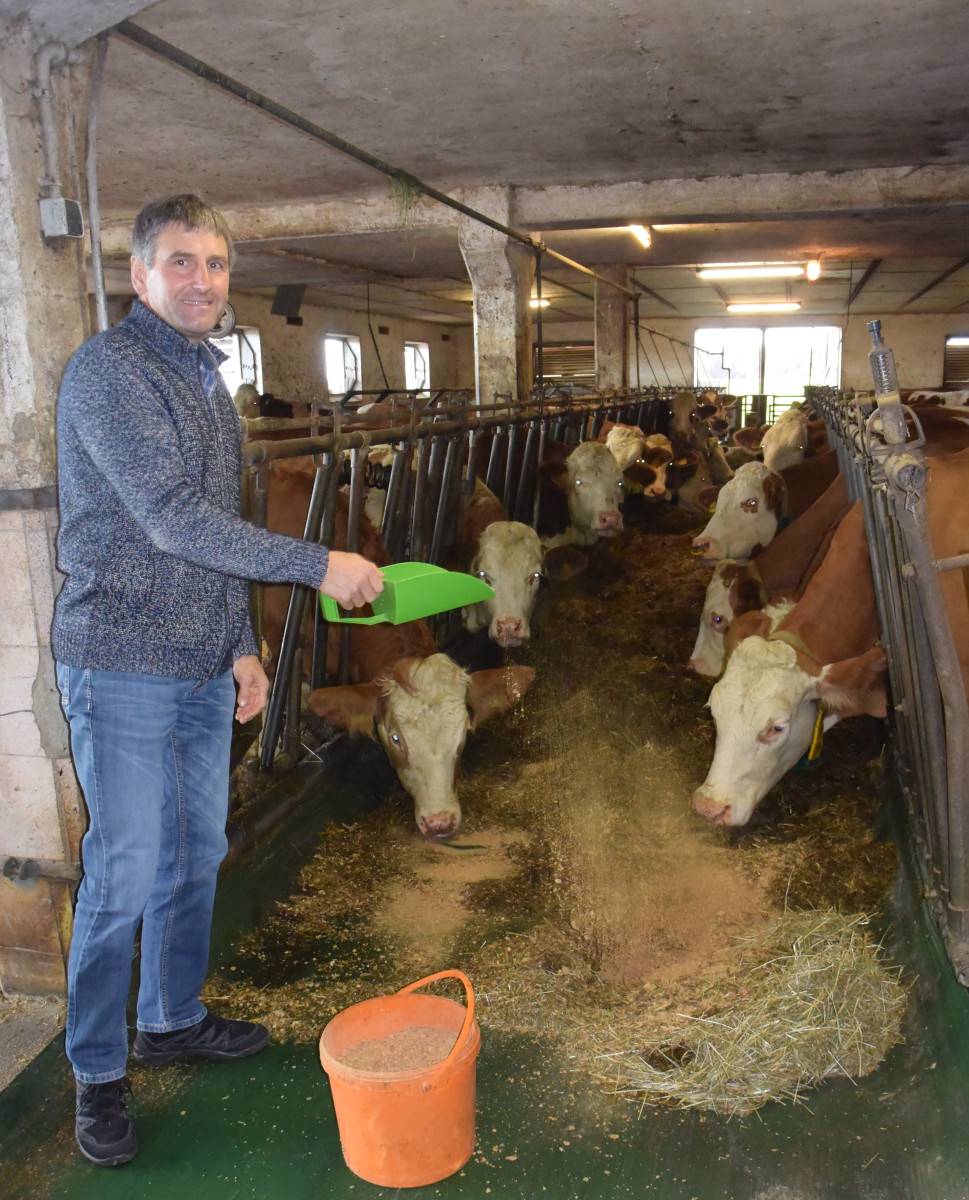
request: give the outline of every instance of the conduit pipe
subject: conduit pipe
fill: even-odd
[[[403,184],[497,231],[529,248],[534,254],[546,253],[566,265],[633,297],[636,293],[555,251],[524,233],[495,220],[425,183],[415,176],[371,154],[262,94],[128,20],[124,20],[113,28],[116,33],[194,75],[216,86],[287,124]]]
[[[36,86],[34,92],[38,104],[45,169],[45,178],[42,182],[49,191],[50,198],[60,198],[62,194],[57,148],[57,136],[51,85],[51,71],[54,66],[66,63],[68,57],[66,48],[61,42],[49,42],[40,48],[35,55]]]
[[[103,268],[98,183],[97,178],[97,122],[108,44],[108,34],[101,34],[97,40],[88,110],[85,164],[89,232],[91,241],[92,267],[98,330],[102,332],[109,328]]]

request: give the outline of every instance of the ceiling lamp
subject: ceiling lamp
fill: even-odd
[[[733,313],[749,313],[768,312],[779,313],[794,312],[800,310],[801,305],[796,302],[753,302],[749,303],[732,303],[727,305],[727,311]]]
[[[536,298],[532,298],[530,301],[530,308],[537,308],[541,307],[544,308],[549,306],[550,302],[549,300],[544,298],[540,300]]]
[[[644,248],[650,248],[651,244],[651,237],[649,229],[643,225],[639,224],[632,224],[627,227],[640,242]]]
[[[763,263],[738,265],[718,264],[709,264],[697,269],[697,278],[709,280],[799,277],[805,272],[803,266],[795,264],[774,264]]]
[[[808,280],[813,282],[819,279],[821,274],[821,264],[819,260],[811,260],[806,263],[805,273]]]

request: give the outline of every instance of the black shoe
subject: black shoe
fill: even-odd
[[[187,1028],[164,1033],[154,1033],[138,1030],[132,1046],[131,1055],[137,1063],[147,1066],[160,1066],[191,1058],[229,1060],[250,1056],[263,1049],[270,1042],[266,1027],[253,1022],[223,1018],[209,1012],[201,1022]]]
[[[76,1082],[76,1140],[81,1151],[90,1161],[99,1165],[114,1166],[129,1162],[136,1155],[137,1143],[132,1120],[127,1110],[125,1096],[131,1092],[131,1084],[126,1075],[120,1079],[103,1083],[88,1083]]]

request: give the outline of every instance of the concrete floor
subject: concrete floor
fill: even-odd
[[[64,1002],[44,999],[22,998],[9,998],[0,996],[0,1091],[4,1090],[30,1063],[63,1028],[66,1008]]]

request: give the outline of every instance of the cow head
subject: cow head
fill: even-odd
[[[613,537],[623,530],[621,508],[624,498],[624,486],[622,472],[613,455],[605,445],[599,442],[587,441],[577,446],[563,463],[550,462],[541,464],[539,469],[542,476],[561,490],[567,497],[570,524],[575,540],[582,544],[592,544],[600,537]]]
[[[882,677],[887,661],[883,650],[874,647],[858,657],[823,666],[785,642],[754,636],[743,639],[730,656],[721,679],[713,688],[709,702],[716,727],[716,743],[713,761],[703,784],[693,794],[694,811],[713,823],[731,826],[745,825],[763,796],[808,752],[819,720],[825,730],[844,717],[865,713],[884,717],[887,707]]]
[[[774,473],[803,460],[808,447],[808,414],[801,409],[791,408],[782,413],[775,422],[764,433],[762,443],[763,461]]]
[[[784,506],[786,489],[782,478],[769,470],[763,463],[751,462],[740,467],[732,478],[722,486],[717,498],[716,510],[704,529],[693,541],[693,553],[709,566],[725,557],[745,561],[774,538]]]
[[[707,587],[698,635],[688,665],[700,675],[718,676],[722,670],[724,657],[724,636],[732,621],[738,615],[763,608],[767,597],[757,575],[748,565],[726,559],[719,562]]]
[[[532,667],[512,666],[468,674],[443,653],[423,658],[400,659],[390,670],[368,683],[315,689],[307,695],[307,708],[331,724],[373,737],[375,731],[401,782],[414,801],[416,825],[427,838],[447,839],[459,829],[461,813],[456,791],[458,763],[468,733],[485,720],[514,706],[534,679]]]
[[[462,610],[462,623],[471,634],[487,626],[489,638],[505,649],[517,647],[530,639],[530,622],[542,578],[554,582],[572,577],[588,564],[587,558],[571,546],[548,548],[543,545],[534,529],[519,522],[502,521],[492,523],[481,534],[478,551],[469,570],[493,589],[494,596]]]

